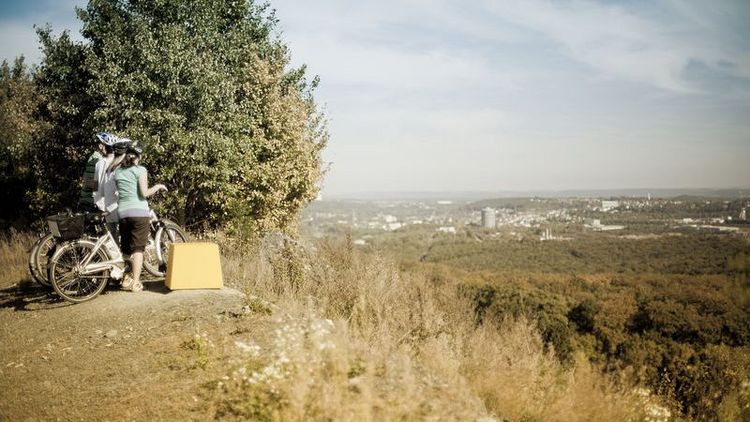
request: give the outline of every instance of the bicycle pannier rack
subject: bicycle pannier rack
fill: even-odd
[[[84,233],[85,214],[71,215],[59,214],[53,216],[47,217],[47,222],[51,233],[57,238],[64,240],[72,240],[82,237]]]

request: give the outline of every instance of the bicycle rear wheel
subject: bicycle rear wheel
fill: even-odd
[[[67,301],[78,303],[92,299],[101,293],[109,282],[109,269],[93,274],[84,275],[80,266],[83,260],[96,247],[93,242],[86,240],[78,240],[61,246],[51,259],[49,265],[49,279],[55,292]],[[99,249],[89,263],[105,262],[109,258],[103,250]]]
[[[55,249],[56,241],[52,234],[53,233],[47,233],[34,244],[29,257],[29,267],[30,273],[34,281],[48,287],[52,286],[48,280],[48,262]]]
[[[144,250],[143,259],[143,269],[151,275],[155,277],[162,277],[161,273],[158,271],[159,265],[159,260],[158,255],[156,251],[156,246],[155,237],[156,233],[152,233],[146,246]]]
[[[185,231],[176,223],[166,219],[162,220],[163,225],[157,231],[153,240],[153,245],[150,241],[146,248],[144,255],[144,269],[156,277],[165,277],[167,268],[169,245],[172,243],[178,243],[187,242],[189,239]]]

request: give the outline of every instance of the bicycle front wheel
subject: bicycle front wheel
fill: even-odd
[[[32,249],[29,258],[29,267],[30,273],[34,281],[48,287],[52,286],[48,279],[48,262],[55,249],[56,241],[52,233],[48,233],[37,241]]]
[[[173,243],[178,243],[187,242],[189,239],[185,231],[176,223],[166,219],[162,219],[163,225],[157,231],[154,236],[153,243],[149,242],[144,255],[144,267],[148,272],[157,277],[165,277],[167,268],[169,245]]]
[[[75,303],[83,302],[92,299],[101,293],[107,285],[109,278],[109,269],[93,274],[82,274],[81,262],[94,250],[95,244],[88,240],[78,240],[61,246],[50,259],[48,277],[56,293],[66,300]],[[89,263],[105,262],[109,258],[103,250],[99,248]]]

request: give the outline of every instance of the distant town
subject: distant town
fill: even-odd
[[[690,231],[699,231],[747,236],[750,231],[748,216],[750,198],[727,199],[695,197],[653,198],[648,195],[644,197],[629,197],[602,199],[592,198],[506,198],[477,200],[473,201],[448,199],[426,200],[360,200],[316,201],[303,213],[302,225],[317,235],[344,229],[363,235],[409,230],[432,231],[437,233],[454,234],[468,230],[491,236],[505,235],[518,239],[537,238],[541,240],[570,240],[576,233],[611,232],[626,237],[638,238],[647,235],[660,235]],[[358,245],[366,243],[367,236],[355,240]]]

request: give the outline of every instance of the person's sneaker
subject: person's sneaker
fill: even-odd
[[[124,276],[122,280],[121,288],[125,290],[129,290],[133,287],[134,281],[132,277],[128,274],[124,275]]]
[[[139,292],[143,290],[143,284],[140,282],[136,282],[138,283],[133,283],[131,289],[132,292]]]

